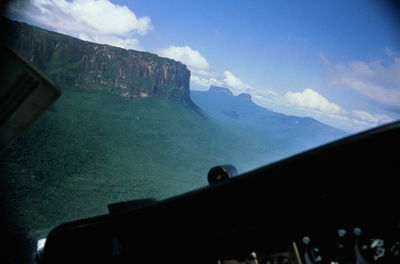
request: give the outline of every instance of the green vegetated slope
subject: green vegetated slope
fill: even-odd
[[[196,111],[181,103],[157,98],[145,99],[133,103],[126,98],[103,91],[76,89],[66,89],[58,102],[12,145],[2,156],[4,172],[9,175],[6,179],[9,192],[8,199],[13,206],[12,213],[18,221],[18,226],[23,226],[36,236],[43,236],[53,227],[66,221],[107,213],[107,204],[124,200],[152,197],[159,199],[178,194],[206,185],[207,170],[215,165],[228,163],[235,164],[241,171],[253,168],[259,164],[268,162],[267,158],[256,140],[238,132],[231,131],[221,126],[211,118],[199,115]]]
[[[212,166],[229,163],[244,171],[268,162],[268,158],[256,140],[247,135],[245,131],[232,131],[203,113],[190,99],[189,81],[190,73],[184,64],[152,54],[88,42],[21,23],[4,19],[10,26],[9,45],[22,56],[44,72],[47,76],[59,85],[63,92],[61,98],[1,156],[1,183],[8,192],[3,192],[14,222],[10,225],[36,237],[45,236],[50,229],[64,222],[107,213],[107,205],[118,201],[150,197],[160,199],[185,192],[206,185],[207,172]]]

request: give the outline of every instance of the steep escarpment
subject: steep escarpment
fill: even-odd
[[[150,97],[159,97],[175,101],[184,102],[192,105],[189,88],[190,72],[184,64],[146,52],[127,50],[107,45],[103,45],[80,40],[75,38],[26,24],[5,19],[10,29],[8,42],[16,51],[46,73],[49,77],[63,88],[74,87],[107,90],[133,100]]]

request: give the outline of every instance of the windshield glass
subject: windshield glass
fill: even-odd
[[[46,236],[51,229],[64,222],[107,213],[107,204],[121,201],[148,198],[162,199],[206,186],[208,170],[217,165],[232,164],[242,173],[367,129],[397,120],[400,116],[400,58],[399,31],[389,11],[374,1],[171,1],[75,0],[45,1],[12,1],[4,19],[11,29],[7,38],[10,46],[19,54],[45,73],[63,91],[60,99],[11,145],[1,154],[2,184],[7,187],[6,200],[13,207],[8,209],[17,220],[11,226],[37,238]]]

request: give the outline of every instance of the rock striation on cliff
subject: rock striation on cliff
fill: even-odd
[[[42,29],[37,27],[3,18],[9,29],[8,41],[10,46],[44,72],[54,81],[64,89],[72,87],[91,89],[109,90],[113,93],[135,100],[142,98],[159,97],[170,100],[182,102],[192,106],[189,87],[190,73],[185,64],[150,53],[131,50],[84,41],[62,34]]]

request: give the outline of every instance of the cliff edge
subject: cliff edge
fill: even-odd
[[[94,89],[107,90],[128,98],[134,101],[142,98],[161,97],[166,99],[185,103],[190,106],[195,107],[190,98],[189,84],[190,80],[190,73],[185,64],[147,52],[142,52],[89,42],[29,25],[25,23],[13,21],[6,18],[2,18],[9,28],[8,41],[9,45],[20,54],[44,72],[63,89],[74,87],[84,89]]]

